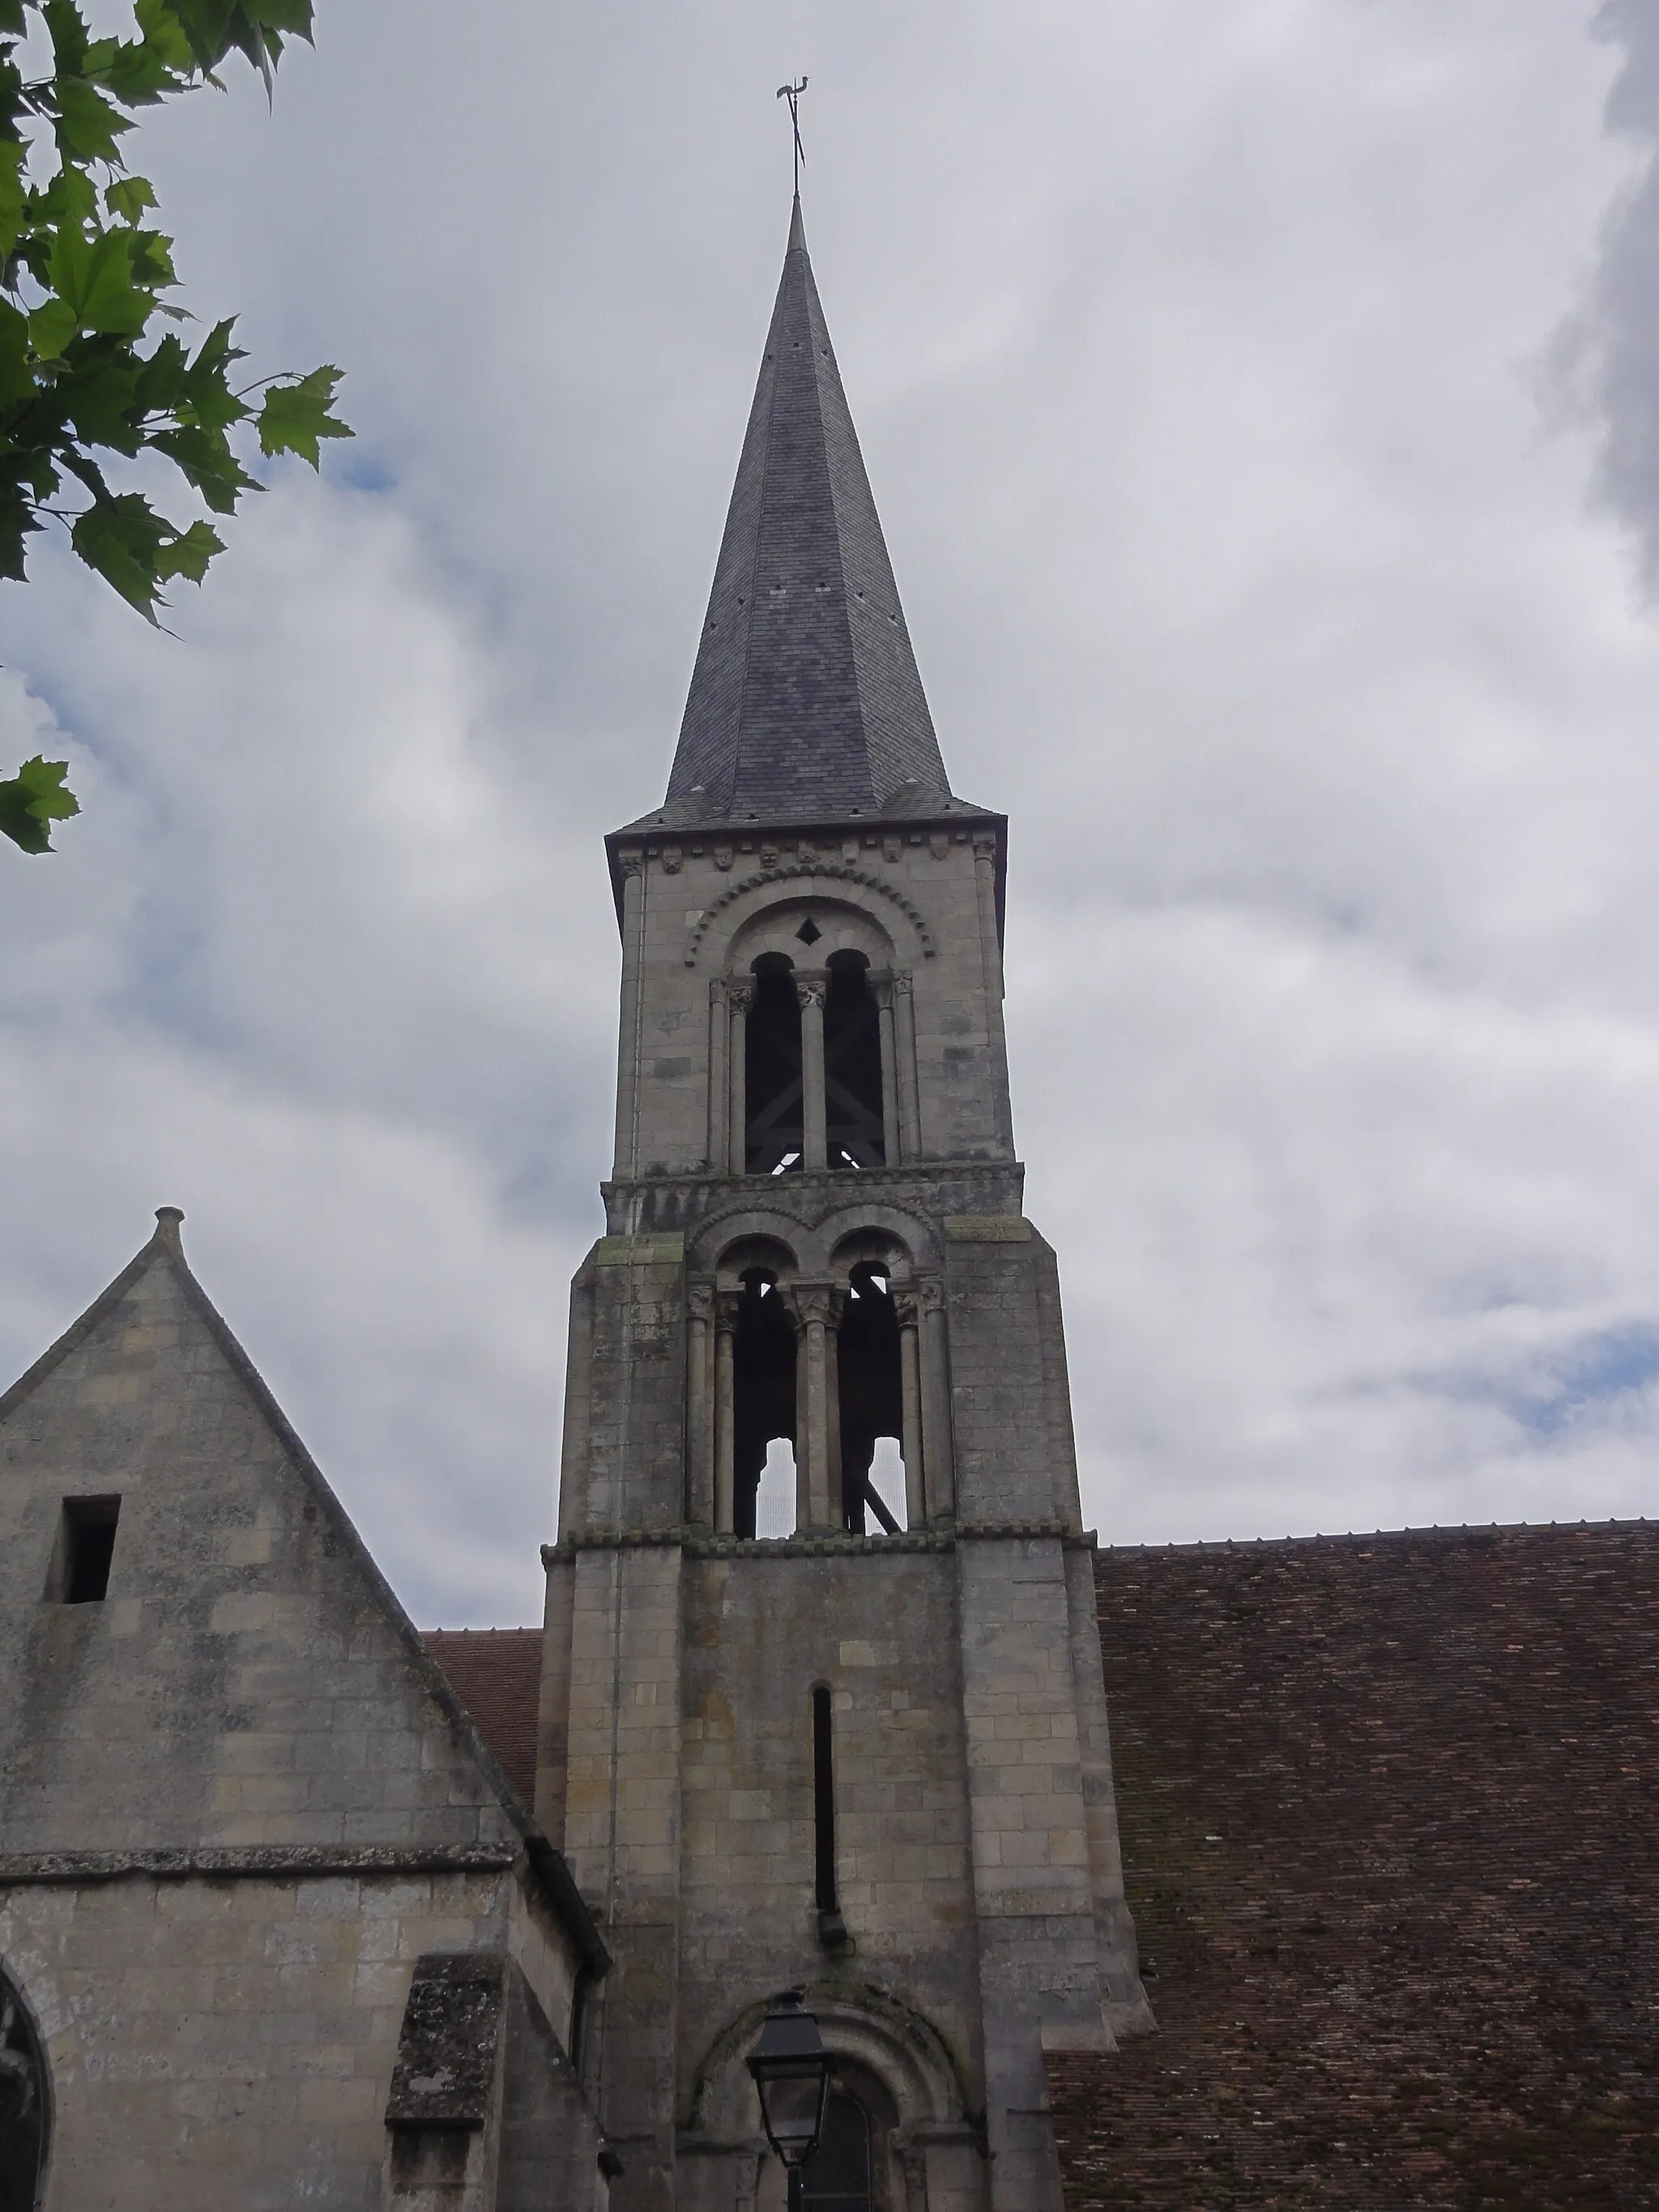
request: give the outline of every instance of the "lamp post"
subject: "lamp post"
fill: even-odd
[[[765,2132],[787,2172],[789,2212],[800,2212],[803,2198],[803,2171],[818,2146],[825,2115],[833,2059],[822,2042],[815,2016],[804,2008],[804,1990],[793,1990],[781,1993],[763,2023],[760,2042],[745,2059],[758,2093]]]

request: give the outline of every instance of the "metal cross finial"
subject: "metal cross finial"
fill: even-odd
[[[776,98],[787,100],[791,116],[793,141],[794,170],[794,190],[797,198],[799,193],[800,172],[805,158],[799,125],[799,100],[809,80],[804,74],[799,84],[786,84],[778,88]]]

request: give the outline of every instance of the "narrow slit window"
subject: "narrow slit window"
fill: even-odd
[[[64,1499],[50,1595],[65,1604],[101,1602],[107,1595],[120,1504],[118,1497]]]
[[[817,1907],[821,1914],[838,1914],[836,1886],[831,1693],[827,1686],[818,1686],[811,1692],[814,1757],[815,1882]]]

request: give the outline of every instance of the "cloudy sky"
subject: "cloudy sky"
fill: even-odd
[[[1659,1510],[1659,23],[1648,0],[630,0],[599,10],[525,0],[320,0],[318,46],[284,63],[272,115],[248,75],[141,130],[195,308],[238,310],[258,368],[339,362],[356,444],[272,472],[210,580],[157,636],[52,546],[0,595],[0,762],[67,753],[87,809],[50,860],[0,855],[0,1368],[21,1370],[129,1257],[161,1202],[184,1206],[189,1255],[423,1624],[530,1620],[551,1516],[567,1279],[598,1229],[612,1074],[617,948],[599,837],[660,795],[786,234],[789,164],[776,83],[805,70],[808,237],[956,787],[1012,815],[1007,1012],[1030,1209],[1060,1249],[1089,1515],[1109,1542]]]

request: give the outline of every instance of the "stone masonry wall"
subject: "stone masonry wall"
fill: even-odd
[[[690,1562],[686,1602],[681,1970],[681,2112],[688,2106],[693,2075],[718,2033],[744,2007],[795,1981],[832,1987],[877,1984],[936,2024],[969,2083],[981,2075],[953,1560],[947,1553],[871,1551],[857,1557],[745,1556]],[[832,1692],[837,1875],[841,1907],[855,1949],[833,1957],[820,1945],[815,1901],[812,1690],[820,1682]]]
[[[380,2204],[386,2138],[384,2115],[412,1962],[422,1951],[501,1944],[507,1920],[503,1876],[477,1875],[377,1880],[119,1880],[84,1887],[34,1886],[0,1891],[0,1950],[34,2006],[47,2045],[56,2112],[48,2208],[61,2212],[286,2212],[300,2202],[325,2212],[358,2212]]]

